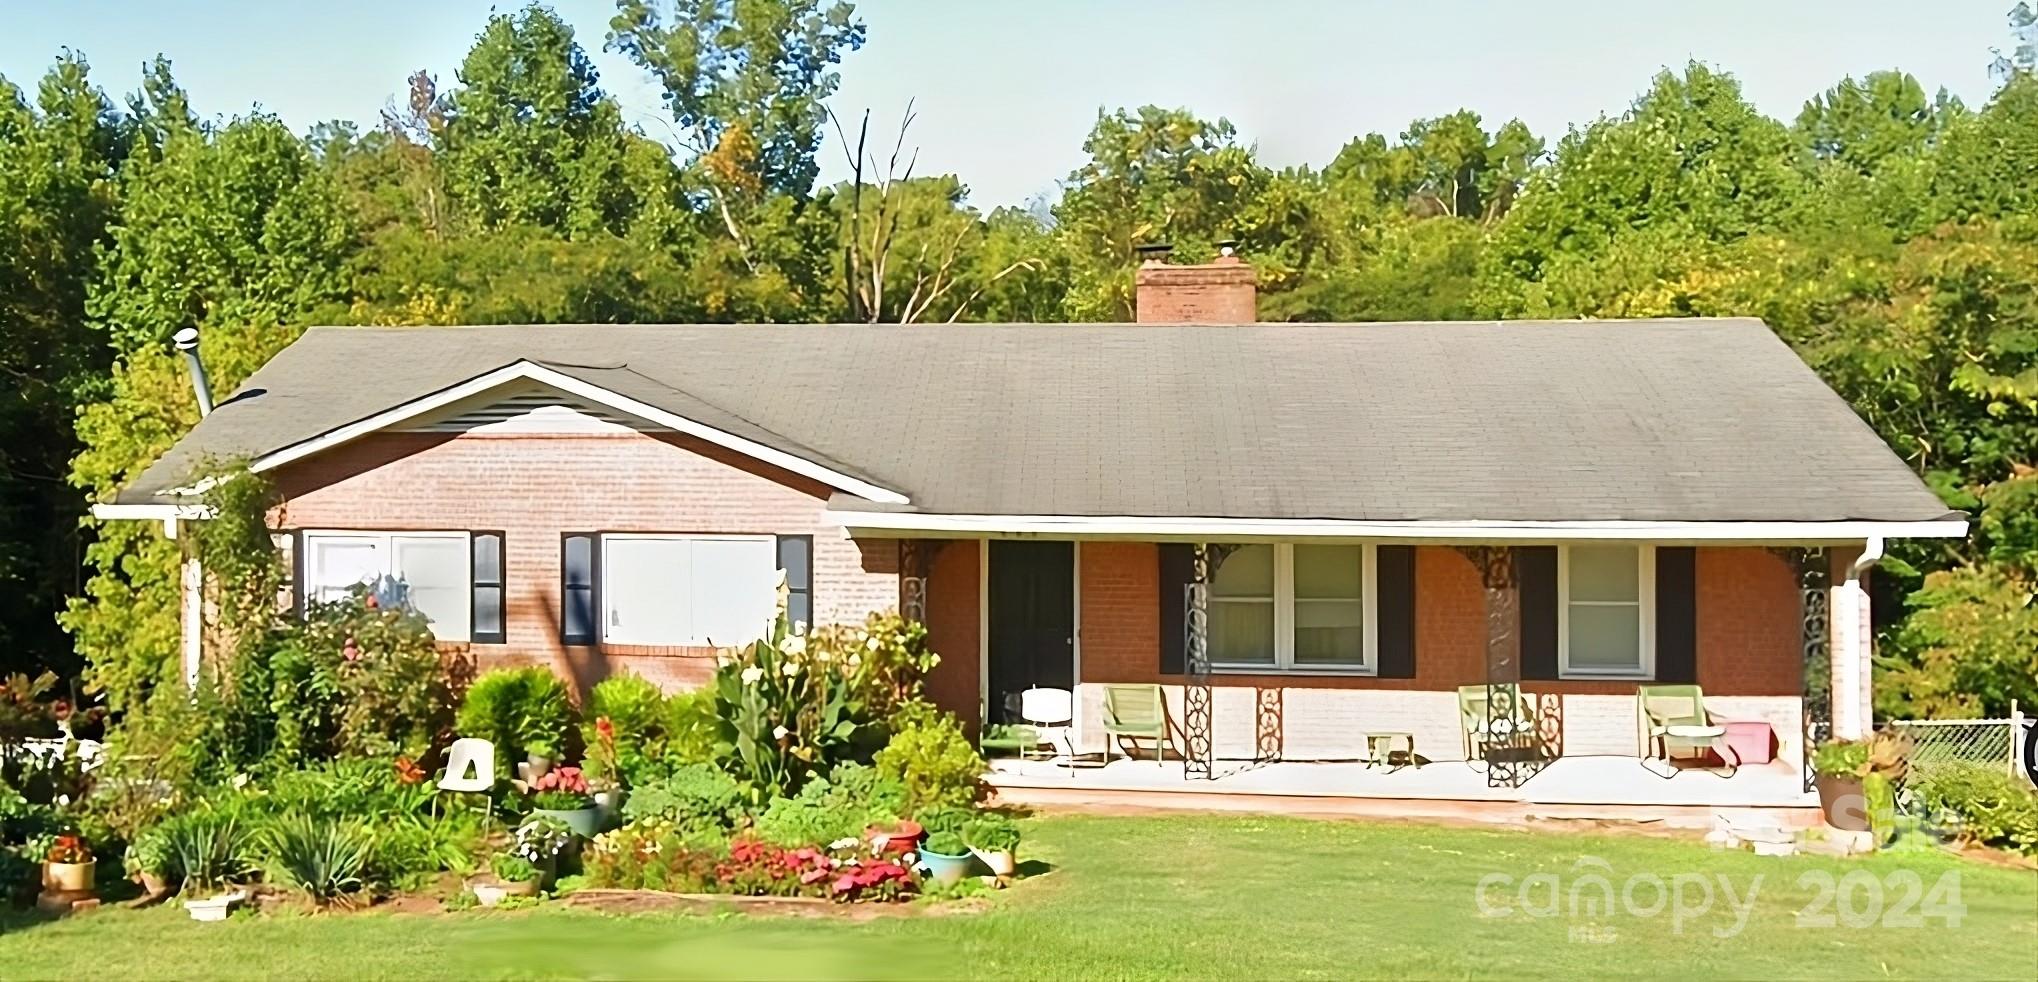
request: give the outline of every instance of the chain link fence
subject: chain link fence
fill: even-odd
[[[2023,729],[2032,722],[2016,712],[2009,718],[1963,720],[1927,720],[1891,721],[1892,728],[1910,738],[1913,744],[1909,760],[1910,776],[1915,778],[1956,762],[1993,766],[2020,777],[2026,773],[2020,763]]]

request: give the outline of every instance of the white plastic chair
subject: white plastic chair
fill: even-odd
[[[444,774],[436,785],[440,792],[453,794],[480,793],[483,797],[484,821],[490,812],[487,795],[495,788],[495,749],[491,741],[479,738],[462,738],[454,740],[449,748]]]
[[[1074,698],[1072,693],[1066,689],[1034,687],[1023,691],[1020,702],[1020,716],[1035,729],[1040,742],[1059,746],[1064,755],[1071,779],[1075,770],[1075,753],[1071,739],[1071,725],[1073,718]]]

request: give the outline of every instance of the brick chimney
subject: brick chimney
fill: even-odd
[[[1166,262],[1166,246],[1141,247],[1141,254],[1147,256],[1136,271],[1136,322],[1163,324],[1248,324],[1256,322],[1256,279],[1254,269],[1235,255],[1232,243],[1224,243],[1219,257],[1204,265],[1178,265]]]

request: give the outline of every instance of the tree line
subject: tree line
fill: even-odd
[[[216,387],[231,388],[310,324],[1113,321],[1130,319],[1136,245],[1164,239],[1193,261],[1234,239],[1260,272],[1263,320],[1316,321],[1755,315],[1771,324],[1948,503],[1976,517],[1969,540],[1901,544],[1878,576],[1882,709],[1893,714],[1995,712],[2038,695],[2038,149],[2038,22],[2027,3],[2013,8],[1991,98],[1972,107],[1896,69],[1837,81],[1786,122],[1757,112],[1731,75],[1698,61],[1656,76],[1627,107],[1547,140],[1515,119],[1494,124],[1466,109],[1352,140],[1322,166],[1268,167],[1227,121],[1157,106],[1101,111],[1057,197],[1032,208],[973,208],[963,177],[916,171],[909,110],[895,123],[830,109],[839,63],[864,43],[865,27],[841,0],[620,0],[603,42],[656,80],[670,121],[630,126],[569,25],[541,5],[489,16],[452,80],[417,72],[378,120],[325,122],[300,135],[259,110],[222,120],[201,118],[160,57],[118,101],[95,79],[84,55],[65,50],[31,90],[0,76],[0,438],[0,573],[15,601],[0,611],[0,658],[74,674],[118,708],[175,671],[175,547],[147,523],[92,523],[84,506],[127,482],[196,422],[196,404],[167,340],[196,325]],[[832,133],[853,177],[819,185],[819,153]]]

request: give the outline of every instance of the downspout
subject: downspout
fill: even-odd
[[[1834,737],[1841,739],[1863,739],[1872,730],[1871,640],[1872,628],[1869,600],[1861,581],[1866,571],[1884,559],[1886,540],[1880,535],[1867,537],[1861,552],[1846,568],[1843,582],[1834,586],[1832,609],[1836,638],[1830,654],[1831,717]]]

